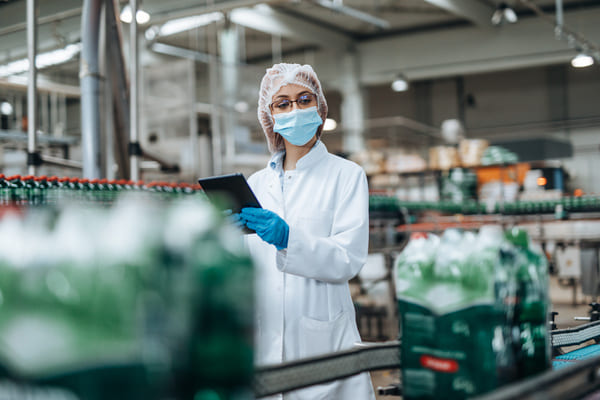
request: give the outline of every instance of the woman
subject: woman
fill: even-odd
[[[319,141],[328,108],[317,76],[309,65],[277,64],[267,71],[261,82],[258,116],[273,155],[267,167],[249,177],[249,183],[263,208],[244,208],[240,214],[243,222],[258,234],[248,236],[248,246],[257,264],[256,333],[256,365],[268,365],[348,349],[360,341],[348,281],[357,274],[366,261],[368,246],[368,188],[364,171],[358,165],[328,153],[324,144]],[[353,377],[284,394],[284,399],[375,399],[369,375],[365,373]]]

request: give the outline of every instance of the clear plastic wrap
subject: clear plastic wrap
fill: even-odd
[[[396,286],[400,319],[403,385],[404,399],[462,399],[490,391],[506,383],[543,371],[549,367],[549,337],[546,324],[547,296],[546,265],[543,256],[533,250],[524,231],[517,230],[504,233],[500,227],[482,227],[478,235],[453,229],[445,231],[441,238],[433,235],[411,241],[396,261]]]

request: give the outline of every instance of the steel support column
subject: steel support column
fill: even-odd
[[[83,168],[83,176],[90,179],[101,178],[101,170],[100,121],[100,81],[98,55],[102,0],[84,0],[81,23],[82,37],[82,45],[80,67],[81,101],[82,152]]]
[[[27,0],[27,40],[29,67],[28,76],[27,99],[28,137],[28,143],[27,147],[28,155],[28,173],[35,176],[39,158],[36,150],[37,140],[36,142],[37,120],[37,69],[36,65],[37,43],[37,0]]]
[[[129,147],[130,165],[130,179],[136,181],[140,179],[140,158],[141,158],[139,142],[139,107],[138,103],[139,91],[139,56],[137,15],[138,7],[138,0],[131,0],[129,2],[132,14],[132,20],[130,24],[130,143]]]
[[[359,62],[357,53],[353,52],[349,52],[344,55],[342,62],[342,67],[341,88],[342,96],[341,113],[342,125],[346,128],[344,132],[343,143],[343,150],[350,153],[362,150],[365,146],[363,132],[366,113],[364,97],[366,93],[360,85]]]

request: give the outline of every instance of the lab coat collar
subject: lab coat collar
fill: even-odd
[[[327,149],[325,145],[319,139],[317,141],[311,150],[299,160],[296,164],[296,169],[299,170],[307,169],[316,164],[328,154]]]
[[[299,160],[296,165],[297,170],[305,169],[309,168],[319,162],[328,152],[326,147],[324,143],[318,140],[317,141],[310,151]],[[285,155],[285,150],[278,152],[274,154],[269,162],[270,169],[278,174],[283,170],[283,159]]]

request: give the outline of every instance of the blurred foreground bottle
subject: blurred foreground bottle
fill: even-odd
[[[514,319],[514,325],[519,331],[520,341],[518,349],[519,376],[524,377],[529,376],[548,369],[550,365],[550,355],[549,336],[547,331],[548,311],[548,276],[546,259],[544,255],[534,250],[527,232],[523,229],[513,228],[506,233],[506,238],[518,249],[516,273],[517,289],[516,303]]]
[[[230,230],[207,203],[195,201],[162,203],[124,199],[111,208],[72,205],[56,213],[47,208],[29,209],[25,217],[7,213],[0,222],[0,379],[13,385],[16,393],[60,393],[63,398],[88,400],[113,399],[192,399],[197,394],[223,400],[252,400],[253,278],[252,266],[238,233]],[[91,185],[91,182],[70,181],[69,185]]]

